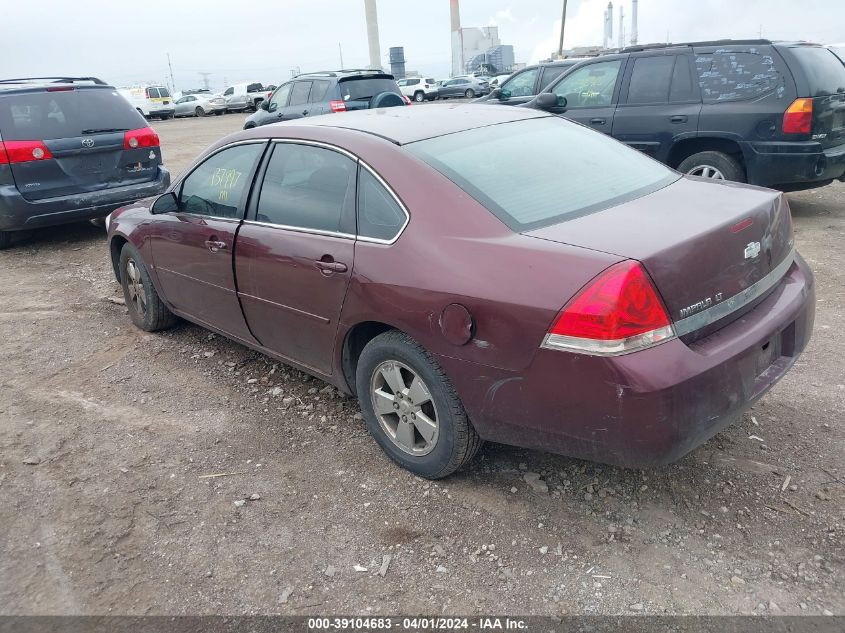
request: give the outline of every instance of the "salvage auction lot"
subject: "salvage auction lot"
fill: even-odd
[[[740,421],[676,464],[654,471],[623,470],[532,451],[487,444],[469,467],[438,483],[421,480],[392,464],[368,435],[355,401],[266,357],[185,322],[162,334],[145,334],[130,324],[108,260],[104,231],[85,224],[44,230],[0,255],[0,534],[0,600],[5,613],[168,614],[227,613],[492,613],[837,613],[845,610],[842,540],[845,523],[843,308],[845,301],[845,183],[790,195],[798,247],[816,274],[818,308],[814,338],[794,369]],[[161,138],[165,164],[177,175],[205,146],[242,126],[242,115],[152,123]]]

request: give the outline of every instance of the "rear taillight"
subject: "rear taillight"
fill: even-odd
[[[0,151],[0,164],[11,164],[53,159],[53,155],[42,141],[6,141],[0,142],[0,148],[6,151]]]
[[[794,101],[785,112],[783,120],[783,133],[788,134],[810,134],[812,129],[813,107],[813,99],[809,98],[799,98]]]
[[[158,135],[149,127],[126,131],[124,135],[124,149],[131,149],[151,147],[158,147],[160,143]]]
[[[342,112],[346,111],[345,101],[340,100],[332,100],[329,104],[332,112]]]
[[[598,355],[619,355],[654,345],[674,337],[675,333],[667,312],[648,275],[638,262],[628,260],[612,266],[599,275],[575,296],[559,314],[543,341],[542,347]]]
[[[405,95],[402,95],[402,98],[406,105],[411,105],[412,102],[411,101],[409,97]]]

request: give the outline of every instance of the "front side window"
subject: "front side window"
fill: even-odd
[[[539,70],[538,68],[533,68],[525,71],[513,77],[503,84],[502,89],[508,93],[511,97],[530,96],[535,94],[534,89]]]
[[[612,105],[613,94],[621,66],[621,60],[614,60],[591,64],[577,69],[570,74],[565,76],[552,90],[555,95],[566,97],[568,108],[585,107],[602,107]]]
[[[406,215],[395,199],[391,195],[367,169],[361,168],[358,185],[358,232],[359,236],[389,241],[395,238],[405,223]]]
[[[270,111],[285,107],[287,104],[292,84],[285,84],[278,89],[272,96],[270,100],[269,107]]]
[[[264,146],[261,142],[235,146],[221,151],[211,156],[196,168],[183,182],[179,198],[179,210],[186,213],[219,218],[240,219],[244,195],[249,185],[249,178],[254,165]]]
[[[344,232],[346,221],[354,212],[354,194],[357,163],[341,153],[320,147],[290,143],[279,143],[275,146],[263,180],[259,196],[256,221],[289,227],[332,232]]]
[[[230,96],[234,94],[234,87],[230,87],[226,89],[224,93],[224,96]]]
[[[547,116],[473,129],[407,144],[405,148],[440,172],[483,205],[514,231],[523,231],[553,224],[629,201],[657,190],[680,178],[678,174],[660,163],[606,136],[556,116]]]
[[[291,93],[290,104],[292,106],[307,103],[309,94],[311,87],[311,82],[309,81],[294,82]]]

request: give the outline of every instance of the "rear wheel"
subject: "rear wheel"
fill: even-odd
[[[146,268],[137,250],[132,245],[126,243],[121,252],[120,262],[121,284],[123,288],[125,301],[131,320],[136,326],[145,331],[151,332],[171,327],[177,319],[164,304],[159,297],[152,283]]]
[[[393,330],[381,334],[368,343],[359,358],[356,375],[356,385],[359,402],[370,432],[387,455],[402,467],[422,477],[436,479],[448,476],[473,458],[482,442],[472,426],[457,394],[440,366],[422,346],[404,333]]]
[[[717,180],[726,180],[738,182],[746,182],[745,171],[739,161],[726,153],[715,151],[704,151],[689,156],[679,164],[678,171],[690,175]]]
[[[0,231],[0,250],[4,250],[10,246],[12,241],[12,236],[11,232],[4,231]]]
[[[413,100],[418,103],[422,103],[425,99],[425,95],[423,91],[416,91],[413,96]]]
[[[204,117],[206,113],[205,112],[202,107],[198,106],[195,110],[195,115],[198,117]]]
[[[470,98],[470,99],[475,97],[475,93],[473,89],[467,89],[464,94],[466,98]]]

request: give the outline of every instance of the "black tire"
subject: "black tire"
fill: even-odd
[[[746,182],[746,175],[741,163],[730,155],[717,151],[704,151],[689,156],[679,164],[677,170],[685,174],[714,178],[707,175],[707,169],[716,170],[722,175],[724,180],[739,182]]]
[[[206,114],[202,107],[201,106],[197,106],[195,110],[195,115],[198,117],[204,117]]]
[[[471,99],[475,97],[475,94],[474,90],[470,88],[465,91],[464,96],[467,98]]]
[[[423,91],[416,91],[413,96],[413,100],[418,103],[422,103],[425,99],[425,95]]]
[[[471,424],[458,396],[441,367],[423,347],[408,335],[392,329],[372,339],[363,350],[358,361],[356,376],[356,386],[359,402],[369,431],[387,455],[397,464],[415,474],[428,479],[438,479],[450,475],[472,459],[482,445],[482,441]],[[378,367],[386,361],[397,361],[405,365],[418,375],[428,387],[437,413],[437,438],[433,448],[427,454],[416,456],[404,451],[398,447],[382,427],[374,410],[371,394],[371,382]]]
[[[0,231],[0,250],[6,249],[10,247],[12,242],[12,233],[7,231]]]
[[[154,287],[141,257],[137,250],[128,242],[122,249],[120,259],[120,276],[126,305],[132,322],[139,328],[148,332],[152,332],[168,328],[175,324],[177,319],[164,304],[159,297]],[[131,279],[130,263],[135,267],[140,279],[141,292],[144,296],[145,304],[139,310],[139,302],[134,299],[137,291],[131,292],[130,287],[138,288],[138,284],[132,284]]]

